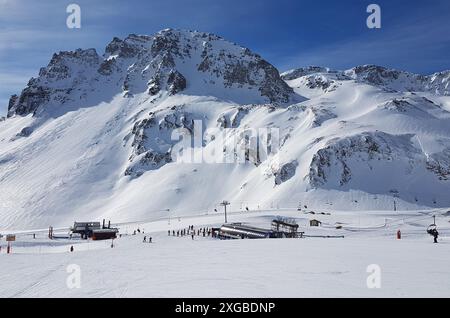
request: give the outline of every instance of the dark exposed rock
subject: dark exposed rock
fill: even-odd
[[[412,145],[410,140],[413,135],[392,135],[380,132],[366,132],[353,136],[333,139],[328,142],[326,146],[318,150],[314,155],[310,164],[309,181],[313,187],[318,187],[330,182],[329,177],[339,172],[340,176],[338,182],[340,186],[344,186],[351,180],[352,176],[351,166],[349,164],[350,159],[362,162],[369,166],[371,160],[378,160],[391,161],[397,158],[402,158],[402,160],[411,160],[420,155],[419,151]]]
[[[388,69],[387,68],[375,65],[364,65],[362,66],[358,66],[353,69],[354,74],[360,79],[369,83],[377,85],[383,85],[387,81],[392,81],[398,79],[402,73],[400,71]]]
[[[161,89],[159,77],[157,76],[153,78],[148,82],[148,93],[153,96],[159,93]]]
[[[14,114],[18,115],[23,116],[27,115],[36,111],[38,107],[48,102],[51,94],[50,90],[44,88],[40,86],[35,87],[33,86],[29,86],[23,90],[19,98],[15,94],[10,100],[8,110],[8,117],[14,116]]]
[[[218,127],[223,128],[236,128],[240,126],[241,122],[241,121],[249,112],[249,107],[240,106],[235,109],[222,115],[217,119]]]
[[[132,34],[124,39],[115,38],[107,45],[104,56],[100,57],[94,49],[78,50],[54,54],[48,66],[41,69],[38,78],[32,79],[19,97],[11,99],[8,116],[34,113],[38,107],[50,104],[58,107],[69,102],[76,102],[96,93],[107,85],[115,89],[109,89],[111,96],[99,95],[94,98],[111,98],[122,90],[126,92],[123,96],[131,97],[146,91],[151,95],[156,95],[162,91],[167,91],[170,96],[186,90],[190,80],[185,75],[197,71],[194,75],[210,85],[224,85],[207,93],[217,92],[219,98],[224,97],[228,99],[229,93],[220,94],[221,90],[243,88],[255,91],[268,102],[278,104],[287,103],[296,96],[293,91],[281,78],[276,68],[249,50],[238,46],[212,34],[198,32],[167,29],[159,32],[153,36],[137,35]],[[203,87],[195,87],[194,95],[203,93]],[[201,60],[196,65],[192,57],[201,55]],[[183,72],[187,68],[190,72]]]
[[[130,163],[129,167],[125,170],[125,175],[134,177],[138,177],[146,171],[158,169],[168,163],[172,162],[171,153],[172,146],[178,142],[171,139],[171,134],[175,128],[183,128],[192,133],[194,126],[194,118],[192,114],[183,112],[181,105],[172,107],[170,111],[154,113],[150,113],[147,118],[140,120],[135,123],[129,136],[124,139],[129,140],[130,135],[132,138],[132,152],[129,159]]]
[[[28,137],[33,133],[33,129],[30,127],[26,127],[22,129],[17,135],[17,137]]]
[[[117,66],[116,65],[116,60],[115,58],[111,58],[113,59],[104,60],[101,64],[98,70],[99,73],[106,76],[111,75],[113,72],[118,70]]]
[[[432,154],[428,159],[427,162],[427,169],[431,170],[432,171],[442,180],[449,180],[450,176],[450,148],[446,148],[441,152]]]
[[[288,80],[292,80],[305,76],[317,73],[326,73],[331,72],[328,68],[316,66],[308,66],[310,67],[300,68],[296,69],[285,72],[281,74],[282,79],[288,81]]]
[[[171,71],[169,74],[167,82],[168,87],[168,91],[170,95],[174,95],[182,91],[186,88],[187,85],[185,77],[180,73],[177,71]]]
[[[274,172],[275,180],[275,185],[279,185],[287,181],[292,178],[295,174],[296,170],[298,166],[298,161],[294,160],[281,166],[278,170]]]
[[[106,54],[110,56],[115,55],[121,58],[131,58],[135,57],[139,54],[142,49],[151,38],[147,36],[140,36],[131,34],[124,40],[114,37],[112,41],[107,46],[105,50]]]

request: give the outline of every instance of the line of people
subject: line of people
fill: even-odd
[[[192,240],[194,240],[194,237],[197,236],[209,237],[212,233],[212,229],[208,227],[203,227],[196,229],[195,229],[193,225],[191,225],[187,228],[186,228],[179,230],[168,230],[168,236],[181,237],[187,236],[191,236]]]

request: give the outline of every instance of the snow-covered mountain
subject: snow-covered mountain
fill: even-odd
[[[199,214],[219,208],[218,203],[225,199],[231,202],[232,210],[295,207],[299,205],[357,210],[374,209],[392,209],[394,199],[398,208],[439,207],[450,206],[450,71],[424,76],[374,66],[360,66],[343,72],[321,67],[311,67],[293,70],[280,75],[277,69],[254,52],[211,34],[167,29],[152,36],[132,35],[123,40],[114,38],[101,57],[94,49],[55,53],[47,67],[41,69],[38,78],[32,78],[21,94],[10,97],[7,120],[0,121],[0,228],[16,228],[33,226],[68,225],[75,220],[107,218],[119,221],[165,218],[171,216]],[[204,136],[192,153],[218,151],[233,159],[252,141],[245,132],[261,128],[279,129],[279,154],[262,155],[245,151],[245,162],[208,163],[203,160],[187,163],[176,162],[171,154],[180,143],[171,137],[179,128],[189,132],[196,131],[196,123],[201,123]],[[223,144],[210,131],[223,131],[229,128]],[[275,140],[271,134],[264,141]]]

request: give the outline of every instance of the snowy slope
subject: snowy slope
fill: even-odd
[[[18,233],[10,256],[5,253],[5,242],[1,240],[0,262],[2,262],[0,297],[254,297],[447,297],[450,291],[448,263],[450,259],[450,232],[449,213],[443,211],[409,211],[385,212],[381,211],[349,212],[330,210],[317,210],[314,216],[307,210],[274,210],[229,213],[230,222],[244,222],[266,228],[277,214],[295,219],[308,237],[301,239],[221,240],[196,235],[193,241],[190,235],[180,237],[167,235],[168,230],[180,230],[194,224],[195,229],[220,225],[223,221],[223,213],[118,225],[123,236],[114,241],[114,248],[110,247],[111,241],[91,241],[76,239],[47,239],[46,231],[38,232]],[[440,231],[439,244],[434,244],[425,230],[432,220],[432,215],[437,215],[436,222]],[[373,272],[367,270],[372,265],[380,266],[380,288],[368,288],[367,282]],[[74,265],[81,270],[80,288],[68,288],[67,282],[72,276]],[[309,219],[317,218],[323,222],[321,227],[309,227]],[[152,237],[152,243],[143,243],[143,236]],[[402,233],[402,240],[395,239],[398,228]],[[343,235],[344,238],[313,237]],[[138,228],[146,232],[130,235]],[[59,230],[56,235],[67,235],[67,231]],[[338,221],[342,229],[334,228]],[[74,246],[74,253],[69,252],[70,246]]]
[[[190,215],[220,208],[218,203],[225,199],[231,202],[231,210],[283,207],[297,208],[298,204],[347,210],[392,209],[394,200],[403,209],[450,206],[450,124],[450,102],[447,72],[427,77],[367,66],[341,72],[318,67],[293,71],[280,75],[277,69],[251,51],[211,34],[167,29],[152,36],[131,35],[123,40],[114,38],[101,57],[93,49],[55,54],[47,67],[41,69],[38,79],[32,79],[20,95],[11,97],[7,119],[0,122],[0,229],[29,227],[66,226],[75,220],[109,218],[117,222],[165,217],[171,214]],[[246,145],[245,129],[276,128],[280,133],[280,156],[259,157],[249,152],[246,163],[176,163],[170,154],[179,143],[170,137],[176,129],[195,130],[194,121],[202,122],[203,130],[237,128],[224,140],[229,150],[234,139],[240,148]],[[216,149],[220,145],[217,139],[207,133],[195,151]],[[232,150],[223,155],[233,157],[239,150]]]

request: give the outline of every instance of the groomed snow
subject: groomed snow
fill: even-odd
[[[148,223],[141,222],[119,225],[123,236],[115,241],[115,248],[110,248],[110,241],[90,242],[64,239],[48,240],[45,232],[27,231],[17,235],[18,241],[13,243],[13,254],[5,255],[5,241],[1,240],[2,249],[0,260],[2,265],[0,297],[363,297],[448,297],[450,293],[450,270],[448,266],[450,259],[450,216],[443,211],[424,211],[392,212],[370,211],[363,213],[322,210],[312,214],[291,210],[268,210],[229,213],[229,222],[247,222],[253,225],[268,227],[272,218],[278,215],[295,217],[305,235],[344,235],[344,238],[330,238],[308,237],[301,239],[236,240],[224,241],[200,237],[177,237],[167,236],[167,229],[179,229],[192,225],[198,228],[203,226],[220,225],[223,218],[221,212],[209,215],[181,218],[176,217]],[[381,270],[381,289],[371,289],[367,287],[367,266],[377,264]],[[81,288],[69,289],[66,284],[69,274],[66,270],[72,263],[81,267]],[[438,244],[432,244],[432,237],[426,234],[426,228],[432,221],[432,215],[437,215],[437,224],[441,235]],[[321,220],[323,226],[316,228],[309,227],[308,221],[313,218]],[[142,243],[144,235],[153,237],[153,243]],[[137,228],[144,230],[146,234],[130,235]],[[397,241],[396,232],[400,228],[403,238]],[[343,229],[338,230],[334,228],[336,222],[342,223]],[[73,253],[68,252],[71,245],[76,249]],[[32,239],[32,233],[37,233],[37,239]],[[59,229],[58,234],[67,232]]]

